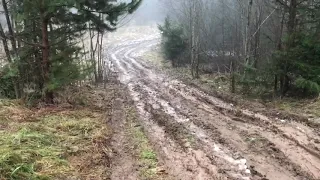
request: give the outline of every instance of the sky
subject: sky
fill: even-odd
[[[163,22],[164,19],[166,15],[165,15],[164,11],[165,12],[162,1],[160,0],[143,0],[143,2],[139,8],[134,14],[127,17],[126,21],[123,22],[127,23],[129,20],[131,25],[152,25],[157,24]]]
[[[143,2],[136,12],[135,11],[133,15],[128,16],[126,19],[121,21],[119,26],[136,25],[153,25],[158,24],[163,22],[165,18],[165,10],[163,6],[162,0],[143,0]],[[6,23],[3,14],[0,14],[0,21],[5,29]],[[0,10],[2,10],[2,5],[0,5]]]

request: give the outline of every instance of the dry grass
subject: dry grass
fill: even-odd
[[[109,176],[109,160],[108,155],[110,151],[107,144],[111,132],[106,125],[105,121],[106,119],[105,108],[100,107],[102,101],[106,102],[105,95],[93,89],[82,93],[82,100],[86,101],[85,94],[90,94],[91,102],[98,103],[94,105],[77,106],[67,109],[64,107],[53,107],[37,109],[27,109],[20,103],[16,101],[2,100],[0,102],[0,179],[84,179],[107,179]]]
[[[320,100],[317,98],[315,99],[298,100],[294,99],[287,99],[277,100],[273,102],[272,103],[271,105],[281,110],[293,113],[298,113],[301,115],[303,115],[315,120],[320,122]]]

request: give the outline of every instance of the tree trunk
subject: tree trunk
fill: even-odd
[[[276,44],[278,52],[279,51],[283,50],[282,49],[282,39],[284,26],[285,16],[286,13],[284,7],[282,10],[282,15],[281,19],[280,30],[277,44]],[[274,84],[274,96],[276,96],[278,89],[279,75],[277,74],[275,74],[274,81],[275,81]],[[280,90],[282,86],[283,85],[280,85]],[[287,4],[287,0],[285,3]],[[282,91],[281,92],[282,94]]]
[[[9,48],[8,45],[7,39],[6,37],[2,26],[0,22],[0,34],[2,41],[4,49],[7,59],[7,60],[10,64],[12,61]]]
[[[196,48],[195,57],[195,76],[194,78],[198,79],[200,77],[199,74],[199,53],[200,45],[198,33],[196,38],[196,42],[195,46],[196,44],[195,50]]]
[[[295,30],[296,22],[297,11],[297,7],[298,5],[297,0],[291,0],[289,8],[289,13],[288,28],[288,35],[292,36]]]
[[[38,76],[37,83],[39,91],[42,91],[44,87],[44,79],[42,73],[42,59],[40,53],[40,52],[37,46],[34,46],[34,55],[35,61],[37,66],[36,67],[37,78]],[[33,40],[34,43],[38,43],[37,37],[37,30],[36,23],[34,20],[32,23],[32,27],[33,35],[34,35],[32,40]]]
[[[251,46],[250,37],[250,32],[251,20],[252,8],[253,4],[253,0],[249,0],[247,16],[246,34],[245,47],[245,65],[248,66],[250,65],[250,50],[251,52],[250,44]]]
[[[9,38],[11,42],[13,53],[14,51],[14,57],[10,56],[10,60],[13,61],[18,55],[16,44],[14,33],[10,17],[10,15],[7,4],[6,0],[2,0],[2,3],[5,16],[7,23],[9,34]],[[20,98],[22,93],[21,94],[22,88],[21,90],[19,81],[20,77],[18,77],[16,81],[15,83],[14,81],[15,86],[15,90],[16,98]],[[18,73],[22,72],[21,71],[20,65],[18,65],[18,69],[19,71]]]
[[[50,58],[49,60],[50,52],[49,37],[48,32],[48,28],[49,20],[45,15],[44,11],[41,12],[41,24],[42,44],[42,73],[44,84],[46,85],[44,95],[45,96],[44,98],[45,102],[49,104],[53,104],[53,91],[49,89],[48,90],[48,86],[50,81]],[[42,3],[44,3],[43,0]]]
[[[98,78],[97,69],[97,64],[95,58],[95,49],[93,43],[94,33],[92,31],[90,26],[89,27],[90,46],[90,50],[91,62],[93,63],[92,65],[94,68],[94,80],[96,83]]]
[[[294,35],[296,26],[297,13],[298,1],[296,0],[292,0],[290,1],[289,12],[289,19],[287,24],[288,34],[289,39],[287,43],[286,44],[286,52],[289,52],[292,47],[294,47],[294,43],[295,39]],[[287,92],[289,90],[290,84],[288,74],[288,67],[289,63],[287,57],[286,59],[283,68],[283,72],[280,79],[281,79],[281,93],[283,97]]]
[[[6,0],[2,0],[2,3],[5,14],[6,19],[8,27],[9,34],[9,38],[11,42],[12,48],[15,54],[17,53],[16,43],[13,30],[12,25],[10,18],[10,16]]]
[[[276,97],[278,89],[278,77],[277,73],[274,77],[274,97]]]
[[[236,87],[235,88],[236,84],[235,86],[236,81],[235,76],[235,62],[233,59],[231,62],[231,93],[235,93]]]
[[[192,28],[191,26],[192,32],[192,41],[191,60],[192,63],[191,66],[192,77],[195,78],[199,78],[199,51],[200,47],[199,36],[199,15],[200,7],[199,3],[201,3],[197,0],[192,0],[192,14],[191,18],[192,22]]]
[[[260,56],[260,34],[261,30],[260,26],[262,22],[262,8],[263,7],[259,6],[257,11],[256,14],[256,25],[255,23],[257,31],[257,32],[255,36],[254,54],[254,64],[253,62],[254,68],[258,69],[256,68],[258,68],[258,64]]]
[[[196,29],[195,18],[196,9],[195,2],[197,0],[192,0],[192,4],[191,17],[190,16],[191,22],[191,39],[192,37],[191,42],[191,73],[193,78],[195,78],[195,47],[196,49],[195,44],[195,27]]]
[[[103,51],[103,42],[104,34],[102,31],[100,38],[99,49],[99,53],[100,55],[98,59],[99,63],[100,70],[99,75],[99,81],[101,82],[103,81],[103,77],[105,69],[104,66]]]

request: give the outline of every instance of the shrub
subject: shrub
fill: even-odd
[[[186,39],[184,36],[184,32],[182,27],[178,25],[174,25],[172,21],[167,17],[163,26],[159,25],[159,29],[162,33],[162,47],[165,57],[171,61],[173,66],[175,67],[177,66],[185,63],[183,60],[182,56],[185,51],[187,47]]]

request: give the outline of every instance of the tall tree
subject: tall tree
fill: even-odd
[[[67,1],[61,0],[11,0],[11,11],[5,8],[8,16],[9,36],[12,40],[12,48],[15,52],[16,46],[15,38],[22,42],[19,51],[20,59],[19,65],[27,67],[23,69],[35,78],[28,77],[23,79],[30,84],[30,79],[34,79],[43,95],[43,99],[48,103],[53,103],[53,96],[54,90],[64,84],[72,82],[66,79],[76,77],[78,67],[69,67],[80,64],[75,62],[79,56],[79,48],[77,45],[86,30],[96,31],[100,34],[105,31],[111,31],[116,30],[118,18],[126,14],[134,12],[141,4],[142,0],[133,0],[126,2],[111,0],[82,0],[84,1],[72,0]],[[17,27],[21,27],[19,33],[14,34],[9,12],[11,12],[15,20]],[[65,73],[64,77],[60,77],[59,73]],[[74,69],[74,71],[66,70],[67,68]],[[33,72],[32,69],[39,69]]]
[[[7,22],[7,26],[9,33],[9,39],[10,39],[13,51],[16,53],[16,42],[14,33],[12,23],[10,18],[10,14],[8,9],[8,5],[6,1],[7,0],[2,0],[3,10],[4,8],[4,14]]]

